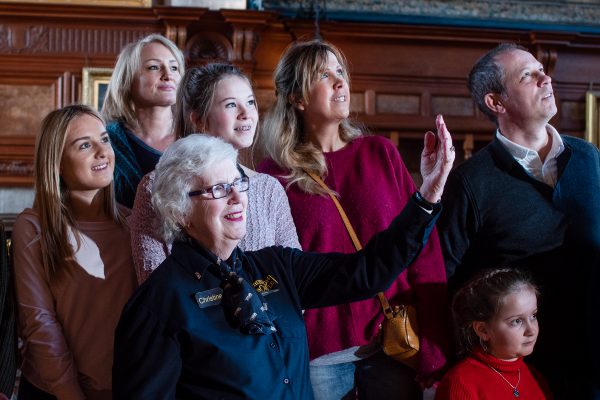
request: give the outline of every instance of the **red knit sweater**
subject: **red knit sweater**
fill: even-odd
[[[366,244],[374,234],[386,228],[398,214],[416,189],[412,179],[401,159],[398,151],[388,139],[376,136],[368,136],[356,139],[340,150],[324,154],[328,169],[326,184],[340,195],[339,199],[353,226],[362,244]],[[420,374],[428,374],[441,368],[445,363],[444,352],[449,334],[446,322],[446,276],[437,231],[434,230],[422,253],[385,293],[396,304],[410,302],[416,305],[421,339]],[[383,317],[380,303],[376,298],[355,303],[306,311],[305,316],[311,359],[333,352],[368,343],[377,332]],[[286,188],[292,213],[302,247],[305,251],[350,253],[356,251],[337,209],[329,197],[309,194],[300,190],[296,184],[286,187],[287,182],[280,177],[287,172],[270,160],[265,160],[257,170],[277,177]]]
[[[511,362],[498,359],[487,353],[478,347],[465,359],[445,374],[438,387],[436,393],[435,400],[516,400],[511,385],[516,386],[519,393],[519,399],[532,400],[541,400],[553,398],[546,381],[536,370],[524,363],[523,357]],[[490,366],[496,369],[499,373],[493,371]],[[500,373],[510,384],[503,380]]]

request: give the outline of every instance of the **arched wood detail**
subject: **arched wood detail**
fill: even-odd
[[[222,34],[214,32],[201,32],[192,36],[186,44],[185,49],[185,54],[189,65],[203,64],[216,61],[224,61],[231,62],[233,58],[233,47],[230,41]]]

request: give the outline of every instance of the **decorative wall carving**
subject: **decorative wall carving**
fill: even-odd
[[[34,165],[33,158],[33,149],[35,142],[35,136],[24,136],[20,137],[0,136],[0,169],[0,184],[4,186],[16,186],[31,185]]]
[[[0,53],[18,54],[53,53],[51,54],[63,53],[115,54],[119,53],[121,48],[126,44],[136,40],[151,33],[145,30],[134,30],[124,27],[118,30],[109,28],[59,27],[12,25],[0,25]]]
[[[14,53],[18,54],[28,52],[33,52],[31,53],[48,51],[48,28],[41,26],[7,25],[2,25],[0,28],[0,53]]]
[[[0,25],[0,52],[4,53],[9,51],[10,49],[10,45],[9,41],[10,37],[10,32],[8,27],[4,25]]]
[[[21,160],[17,161],[12,160],[0,160],[0,175],[8,175],[17,177],[21,177],[24,179],[30,178],[33,174],[34,170],[34,166],[32,162],[29,162]]]
[[[113,67],[116,57],[124,45],[152,32],[164,33],[179,45],[191,65],[215,61],[230,61],[243,68],[253,81],[260,111],[265,111],[274,101],[272,74],[280,55],[293,39],[314,37],[315,25],[313,20],[288,19],[276,13],[250,10],[214,10],[179,7],[117,8],[110,7],[8,4],[0,2],[0,168],[0,185],[30,185],[35,133],[42,118],[50,109],[81,101],[81,72],[84,67]],[[500,42],[517,42],[529,48],[551,73],[559,111],[553,122],[561,132],[582,137],[585,126],[584,109],[586,91],[600,70],[600,33],[560,32],[550,30],[466,28],[435,25],[397,24],[321,21],[320,32],[323,38],[339,46],[348,58],[352,77],[351,98],[351,114],[373,133],[390,137],[398,144],[409,169],[417,169],[423,131],[434,128],[435,113],[442,113],[457,142],[458,157],[468,156],[491,139],[495,128],[471,103],[466,86],[466,76],[476,59]],[[399,7],[416,7],[417,3],[452,6],[455,2],[429,1],[411,2],[392,2]],[[357,1],[353,4],[387,7],[391,0],[374,2]],[[337,1],[328,0],[327,5],[331,10]]]
[[[544,67],[545,72],[549,75],[553,75],[557,59],[558,54],[556,48],[543,48],[539,45],[536,52],[536,57],[538,60]]]
[[[191,65],[202,64],[213,61],[231,61],[233,58],[233,48],[231,42],[224,36],[218,33],[212,32],[200,32],[189,39],[186,45],[185,51],[186,57]]]

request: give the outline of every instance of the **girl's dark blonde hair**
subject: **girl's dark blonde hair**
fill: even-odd
[[[41,228],[41,236],[40,240],[43,263],[49,274],[49,279],[54,279],[63,271],[66,264],[73,260],[75,251],[69,243],[69,229],[74,234],[78,247],[80,243],[80,236],[75,224],[68,202],[69,189],[62,180],[60,175],[61,163],[69,125],[75,119],[85,115],[92,116],[105,125],[103,118],[99,113],[90,107],[83,105],[71,105],[51,112],[42,120],[40,133],[37,138],[36,143],[34,169],[34,177],[35,191],[33,207],[39,215]],[[104,199],[104,207],[106,214],[112,218],[118,225],[122,223],[114,196],[113,182],[102,190]]]
[[[327,63],[328,52],[333,53],[342,67],[345,80],[350,84],[350,79],[347,62],[342,52],[332,44],[318,40],[292,43],[283,54],[274,72],[274,81],[276,93],[276,101],[273,107],[266,113],[261,131],[261,142],[266,154],[279,165],[290,171],[289,175],[285,176],[290,185],[296,183],[305,192],[324,195],[327,193],[305,173],[304,169],[315,173],[324,178],[327,174],[327,168],[323,153],[303,137],[304,128],[302,116],[294,105],[302,100],[307,103],[310,86],[317,80]],[[340,138],[345,142],[349,142],[362,135],[361,130],[346,119],[341,122],[339,130]]]
[[[230,64],[213,63],[198,67],[193,67],[187,70],[183,76],[177,91],[177,96],[174,123],[174,133],[177,140],[193,133],[203,133],[198,131],[196,124],[200,124],[205,129],[210,109],[212,107],[217,86],[219,82],[228,77],[235,76],[247,81],[249,85],[252,89],[252,85],[248,77],[237,67]],[[192,114],[194,115],[195,123],[191,119]]]
[[[501,268],[482,271],[471,279],[455,294],[452,304],[452,311],[458,355],[464,356],[471,352],[479,343],[479,338],[473,328],[473,322],[480,321],[486,322],[492,319],[499,311],[503,305],[505,297],[510,294],[526,288],[532,290],[539,298],[539,291],[528,272],[518,268]]]

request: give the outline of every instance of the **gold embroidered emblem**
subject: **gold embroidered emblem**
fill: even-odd
[[[256,290],[258,293],[267,292],[271,290],[278,283],[275,279],[275,278],[268,274],[265,280],[258,280],[254,281],[253,286]]]

